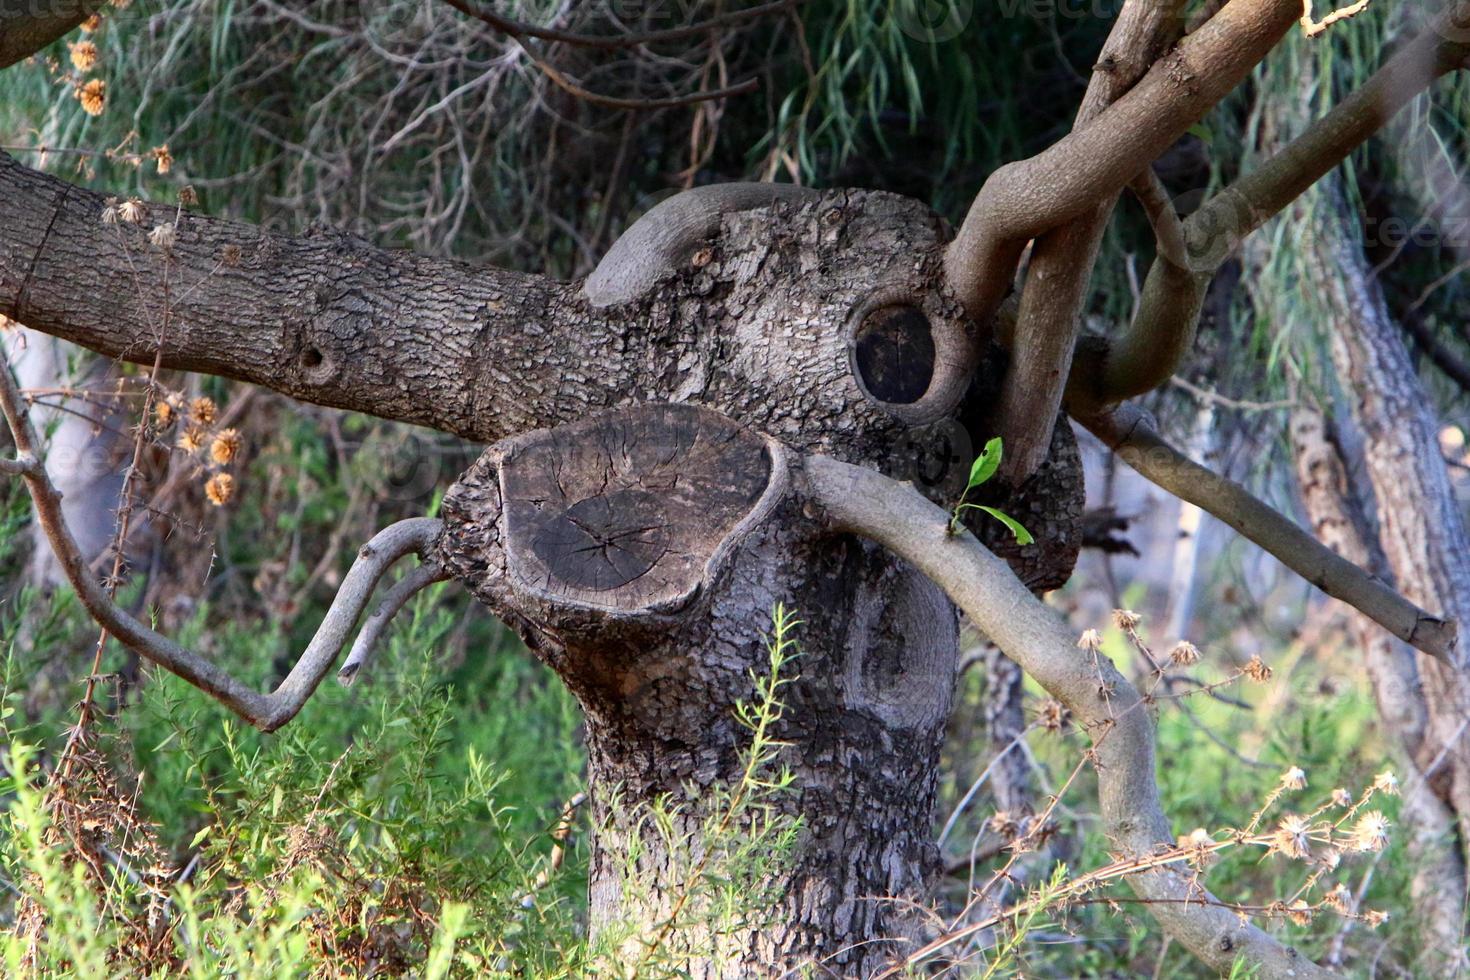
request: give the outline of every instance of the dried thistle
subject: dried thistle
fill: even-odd
[[[157,402],[154,409],[156,425],[161,429],[165,429],[172,425],[177,419],[177,413],[173,405],[166,398]]]
[[[215,437],[210,446],[210,455],[213,461],[221,465],[227,465],[238,457],[241,446],[241,439],[237,430],[233,428],[228,428],[219,432]]]
[[[171,169],[173,162],[173,158],[167,144],[156,147],[151,151],[151,156],[156,160],[157,174],[167,174]]]
[[[1339,787],[1332,791],[1331,798],[1332,804],[1341,807],[1348,807],[1352,805],[1353,800],[1351,795],[1345,788]]]
[[[1339,882],[1325,894],[1324,901],[1325,905],[1340,913],[1348,913],[1351,908],[1352,899],[1349,891],[1343,883]]]
[[[206,483],[204,488],[206,496],[210,502],[216,506],[223,506],[231,499],[234,491],[234,479],[229,473],[215,473]]]
[[[1310,824],[1304,817],[1294,814],[1288,814],[1281,819],[1271,839],[1270,849],[1281,853],[1290,858],[1297,859],[1304,859],[1310,856]]]
[[[1263,683],[1269,680],[1273,672],[1257,655],[1252,657],[1243,669],[1243,673],[1252,680],[1258,683]]]
[[[1290,767],[1281,777],[1280,784],[1284,789],[1293,791],[1304,789],[1307,784],[1306,774],[1300,767]]]
[[[242,252],[240,246],[235,244],[227,244],[221,247],[220,256],[221,262],[226,266],[233,267],[238,265],[240,261]]]
[[[1371,928],[1375,928],[1389,920],[1389,913],[1381,910],[1368,910],[1363,915],[1363,921]]]
[[[216,404],[212,399],[206,396],[199,396],[192,401],[189,408],[189,414],[193,422],[198,425],[207,426],[215,421],[217,414]]]
[[[84,72],[89,71],[96,65],[98,58],[98,50],[96,44],[89,40],[85,39],[69,45],[70,59],[76,70]]]
[[[194,206],[198,204],[199,200],[198,194],[193,185],[186,185],[180,189],[178,196],[179,203],[184,206]]]
[[[1352,845],[1357,851],[1370,852],[1381,851],[1388,843],[1387,831],[1390,823],[1380,811],[1370,811],[1359,818],[1352,831]]]
[[[1116,627],[1121,630],[1128,631],[1135,630],[1141,621],[1141,616],[1132,610],[1116,609],[1113,612],[1113,620]]]
[[[1314,911],[1311,905],[1302,899],[1296,899],[1287,907],[1287,915],[1293,923],[1303,927],[1311,923]]]
[[[1391,770],[1386,770],[1376,775],[1372,785],[1373,790],[1391,796],[1397,796],[1399,792],[1399,782]]]
[[[146,211],[140,199],[133,197],[118,206],[118,216],[124,223],[140,224],[146,217]]]
[[[81,30],[85,33],[90,34],[95,32],[101,27],[101,20],[100,15],[94,14],[87,18],[79,25]]]
[[[104,202],[104,207],[101,213],[101,220],[104,225],[116,225],[119,220],[119,205],[117,197],[107,197]]]
[[[105,108],[106,94],[106,82],[101,79],[91,79],[76,89],[76,96],[79,101],[84,112],[92,116],[100,116]]]
[[[178,448],[191,455],[198,453],[204,447],[207,436],[207,432],[197,426],[190,425],[179,436],[176,443]]]
[[[151,244],[166,251],[172,249],[176,241],[176,232],[174,222],[165,222],[155,226],[148,235],[148,239]]]
[[[1069,710],[1059,701],[1055,699],[1049,698],[1042,701],[1038,713],[1038,722],[1042,728],[1051,733],[1058,733],[1066,724],[1070,714]]]
[[[1201,658],[1200,652],[1196,646],[1190,642],[1181,640],[1174,646],[1169,655],[1172,663],[1178,666],[1190,666],[1198,663]]]
[[[1100,649],[1101,643],[1101,637],[1099,631],[1095,629],[1087,629],[1081,635],[1077,643],[1077,647],[1095,653]]]

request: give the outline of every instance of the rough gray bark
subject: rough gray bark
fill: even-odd
[[[1356,424],[1365,438],[1365,464],[1377,503],[1379,538],[1387,563],[1404,594],[1464,619],[1470,612],[1470,540],[1438,446],[1436,413],[1412,366],[1402,340],[1358,243],[1340,186],[1329,184],[1324,190],[1319,222],[1309,241],[1309,258],[1322,283],[1322,298],[1333,313],[1332,357]],[[1423,660],[1419,666],[1428,712],[1425,739],[1417,759],[1435,792],[1454,810],[1462,846],[1470,839],[1470,693],[1463,656],[1452,663]]]
[[[103,6],[106,0],[4,0],[0,5],[0,70],[25,58],[59,38],[76,27],[89,16]]]
[[[1403,801],[1399,822],[1407,835],[1407,850],[1413,865],[1411,896],[1422,942],[1415,966],[1429,976],[1451,976],[1463,965],[1462,954],[1466,876],[1464,859],[1456,847],[1455,812],[1432,791],[1419,762],[1424,756],[1429,715],[1414,651],[1385,633],[1361,613],[1351,614],[1353,640],[1362,650],[1380,716],[1388,730],[1398,769],[1407,776],[1401,780]],[[1317,410],[1304,406],[1293,411],[1290,426],[1297,476],[1309,521],[1321,541],[1357,565],[1387,573],[1386,561],[1368,524],[1362,503],[1348,478],[1341,450],[1328,434],[1326,420]]]

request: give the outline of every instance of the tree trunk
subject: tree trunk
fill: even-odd
[[[1396,766],[1405,774],[1400,821],[1407,834],[1407,849],[1414,866],[1410,894],[1420,923],[1422,959],[1418,965],[1430,976],[1450,976],[1458,966],[1455,951],[1462,943],[1465,864],[1455,844],[1455,812],[1432,791],[1417,760],[1424,750],[1428,713],[1415,652],[1358,612],[1350,615],[1352,637],[1363,653],[1379,712],[1390,739]],[[1310,524],[1323,543],[1357,564],[1387,577],[1386,561],[1368,525],[1362,501],[1350,482],[1340,448],[1328,435],[1326,419],[1314,409],[1302,405],[1292,413],[1291,432],[1298,479]]]

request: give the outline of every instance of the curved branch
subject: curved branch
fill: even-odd
[[[0,70],[30,56],[69,32],[104,5],[105,0],[49,0],[41,4],[34,0],[0,0]]]
[[[271,732],[294,717],[324,678],[383,574],[400,558],[409,553],[430,556],[443,526],[440,520],[420,518],[401,521],[382,530],[364,545],[306,651],[274,691],[266,695],[250,688],[213,663],[149,628],[116,605],[91,571],[61,514],[60,496],[40,460],[36,435],[8,365],[0,362],[0,406],[13,435],[18,457],[0,468],[1,472],[18,472],[27,483],[38,519],[62,570],[93,619],[128,648],[211,695],[256,727]]]
[[[987,320],[1005,293],[1025,241],[1072,220],[1116,194],[1236,86],[1296,22],[1301,12],[1300,0],[1233,0],[1153,65],[1141,80],[1086,127],[1075,131],[1035,157],[1004,166],[993,173],[978,194],[945,258],[946,277],[974,319]]]
[[[1111,193],[1073,221],[1045,233],[1033,245],[1018,311],[1011,367],[1003,381],[999,410],[999,428],[1007,447],[1002,473],[1016,484],[1035,471],[1045,457],[1082,322],[1082,313],[1101,241],[1117,197]],[[1183,30],[1182,0],[1133,0],[1125,5],[1101,51],[1072,129],[1083,130],[1139,80]]]
[[[390,587],[365,621],[354,642],[347,658],[337,674],[337,680],[345,686],[351,685],[361,670],[371,659],[389,623],[409,600],[421,590],[449,578],[449,574],[436,560],[428,560],[406,574]]]
[[[1375,577],[1321,544],[1316,538],[1248,492],[1244,487],[1188,459],[1160,437],[1145,414],[1133,405],[1123,405],[1106,414],[1082,417],[1077,420],[1110,446],[1125,463],[1158,486],[1220,519],[1326,594],[1347,603],[1417,649],[1447,663],[1454,664],[1458,625],[1419,608]]]
[[[171,324],[162,366],[250,381],[301,400],[431,427],[487,443],[517,431],[580,417],[589,405],[611,404],[618,396],[615,370],[579,375],[573,368],[617,361],[619,337],[580,300],[576,286],[530,275],[374,247],[353,235],[322,229],[295,237],[241,222],[182,211],[174,205],[143,204],[140,223],[127,223],[104,196],[35,171],[0,152],[0,197],[6,209],[0,224],[0,314],[112,357],[152,364],[165,304]],[[175,222],[175,242],[167,251],[148,243],[150,228]]]
[[[1185,221],[1184,263],[1156,260],[1146,279],[1139,308],[1132,323],[1112,343],[1100,364],[1095,360],[1077,365],[1075,389],[1068,390],[1068,401],[1084,412],[1149,391],[1168,381],[1191,349],[1205,293],[1217,269],[1245,238],[1301,195],[1380,129],[1403,107],[1445,74],[1463,67],[1470,52],[1470,33],[1460,26],[1470,22],[1470,0],[1458,0],[1362,85],[1273,156],[1226,188]]]
[[[981,630],[1041,685],[1074,712],[1094,738],[1101,810],[1111,849],[1130,857],[1148,857],[1159,847],[1175,844],[1156,784],[1153,726],[1139,691],[1105,659],[1095,665],[1077,651],[1077,635],[1017,579],[1005,563],[968,534],[948,535],[948,514],[916,492],[872,470],[821,457],[808,457],[804,464],[808,490],[836,529],[862,535],[897,553],[939,584]],[[1318,978],[1332,976],[1256,927],[1242,923],[1232,911],[1215,903],[1190,875],[1163,867],[1128,877],[1131,885],[1168,933],[1211,966],[1227,972],[1238,959],[1258,968],[1262,978]]]
[[[722,28],[780,13],[805,1],[803,0],[776,0],[741,10],[730,11],[684,26],[653,31],[606,36],[572,32],[532,25],[503,16],[467,0],[443,0],[449,5],[501,32],[514,37],[522,36],[579,47],[607,50],[618,50],[708,35]]]

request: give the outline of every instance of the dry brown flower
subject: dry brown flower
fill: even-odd
[[[1135,629],[1141,621],[1141,616],[1132,610],[1120,609],[1113,610],[1113,620],[1118,629],[1127,631]]]
[[[1288,814],[1282,818],[1272,836],[1271,849],[1280,852],[1289,858],[1303,859],[1309,856],[1310,837],[1310,824],[1304,817],[1294,814]]]
[[[146,216],[146,211],[140,199],[135,197],[129,199],[118,206],[118,217],[124,222],[137,224],[142,222]]]
[[[241,439],[237,430],[233,428],[228,428],[219,432],[215,437],[210,447],[211,458],[220,465],[227,465],[236,459],[239,453],[241,445]]]
[[[180,189],[178,197],[180,204],[186,206],[193,206],[198,204],[199,200],[197,192],[192,185],[186,185]]]
[[[161,428],[166,428],[173,424],[177,417],[174,407],[168,400],[160,400],[155,406],[155,414],[156,424]]]
[[[1373,790],[1392,796],[1399,795],[1399,782],[1391,770],[1386,770],[1376,775],[1373,784]]]
[[[1365,922],[1370,928],[1374,928],[1388,921],[1389,917],[1389,913],[1379,910],[1368,910],[1362,915]]]
[[[1295,899],[1288,907],[1287,914],[1291,921],[1300,926],[1310,925],[1313,915],[1313,907],[1303,899]]]
[[[1180,666],[1190,666],[1199,662],[1201,655],[1197,647],[1188,641],[1181,640],[1173,648],[1170,653],[1170,659],[1173,664]]]
[[[1087,629],[1081,635],[1077,644],[1078,648],[1094,652],[1099,651],[1101,644],[1101,639],[1099,631],[1095,629]]]
[[[1352,831],[1352,842],[1355,849],[1366,852],[1370,851],[1374,852],[1381,851],[1388,843],[1387,831],[1390,823],[1380,811],[1370,811],[1359,818]]]
[[[238,265],[242,254],[240,246],[235,244],[227,244],[221,247],[220,255],[222,264],[232,267]]]
[[[1307,784],[1306,774],[1301,768],[1293,766],[1284,772],[1280,780],[1280,785],[1287,790],[1299,790],[1305,788]]]
[[[1332,803],[1337,806],[1344,807],[1349,807],[1352,803],[1352,795],[1344,788],[1339,787],[1333,790],[1331,797]]]
[[[1069,716],[1069,711],[1062,703],[1051,697],[1042,701],[1038,713],[1038,722],[1046,731],[1054,733],[1059,732],[1066,723]]]
[[[119,217],[119,210],[118,199],[115,197],[107,197],[104,202],[104,207],[101,214],[101,220],[104,225],[114,225],[118,223]]]
[[[105,108],[106,82],[101,79],[92,79],[77,88],[76,95],[83,109],[88,115],[95,116],[101,115]]]
[[[1252,680],[1259,683],[1264,683],[1270,679],[1273,672],[1258,656],[1253,656],[1243,669],[1243,673]]]
[[[100,15],[94,14],[81,22],[79,26],[84,33],[93,33],[101,27],[101,20]]]
[[[166,222],[157,225],[151,230],[148,236],[150,243],[159,248],[165,250],[171,249],[176,241],[176,232],[174,223]]]
[[[177,447],[189,454],[194,454],[200,451],[203,447],[207,438],[207,432],[199,427],[191,425],[182,432],[178,438]]]
[[[171,169],[173,162],[173,158],[167,144],[153,148],[151,154],[156,161],[157,173],[162,174],[167,174]]]
[[[207,426],[215,421],[217,414],[217,409],[214,401],[206,396],[199,396],[192,401],[189,408],[189,414],[193,422],[198,425]]]
[[[222,506],[230,500],[234,491],[234,479],[229,473],[216,473],[205,483],[205,493],[210,502],[216,506]]]
[[[1351,909],[1351,893],[1343,883],[1339,882],[1325,895],[1324,901],[1327,906],[1341,913],[1346,913]]]
[[[98,59],[98,50],[96,44],[89,40],[84,39],[69,45],[70,59],[74,67],[79,71],[85,72],[91,70],[95,65]]]

